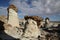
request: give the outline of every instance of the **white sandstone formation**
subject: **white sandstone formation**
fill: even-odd
[[[9,24],[4,24],[5,28],[4,26],[5,29],[4,32],[9,35],[13,37],[14,38],[20,38],[23,32],[22,30],[17,27],[13,27]]]
[[[37,26],[37,23],[33,20],[32,19],[28,19],[26,23],[26,28],[23,36],[26,37],[32,38],[30,37],[37,38],[40,34],[40,32]]]
[[[20,30],[19,20],[18,17],[17,13],[18,15],[17,10],[17,9],[14,5],[10,5],[7,9],[8,13],[8,23],[6,24],[4,24],[4,28],[5,28],[4,32],[9,35],[13,37],[14,38],[20,38],[23,32],[21,28]]]
[[[14,27],[19,27],[19,21],[18,16],[17,9],[14,5],[10,5],[8,8],[8,24],[12,25]]]
[[[53,23],[50,23],[50,21],[48,17],[47,19],[46,17],[44,26],[47,28],[54,26],[53,25]]]

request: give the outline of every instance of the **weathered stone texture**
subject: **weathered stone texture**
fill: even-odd
[[[23,36],[28,37],[33,37],[37,38],[40,34],[40,32],[37,26],[37,24],[34,20],[30,19],[28,19],[26,24],[26,28]]]
[[[43,21],[43,18],[38,16],[25,16],[25,18],[24,16],[25,20],[31,19],[37,22],[38,27],[39,26],[41,21]]]
[[[13,5],[10,5],[8,8],[8,24],[12,25],[14,27],[19,27],[19,21],[17,12],[17,8]]]

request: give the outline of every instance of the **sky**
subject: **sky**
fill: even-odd
[[[22,18],[26,15],[32,16],[30,15],[40,16],[44,18],[49,17],[51,21],[60,21],[60,0],[0,0],[0,15],[7,15],[8,14],[7,11],[8,6],[12,4],[16,6],[18,9],[18,14],[19,18]]]

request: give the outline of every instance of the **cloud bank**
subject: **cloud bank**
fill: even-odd
[[[17,0],[19,1],[15,0],[12,0],[8,3],[13,4],[18,8],[18,11],[19,9],[22,13],[22,14],[26,15],[24,14],[33,15],[53,15],[60,14],[60,0]]]
[[[52,19],[50,20],[60,20],[60,0],[11,0],[7,3],[11,4],[14,4],[18,9],[19,10],[18,13],[19,17],[23,18],[25,15],[35,15],[45,17],[43,18],[48,17]],[[0,15],[7,15],[7,8],[9,5],[7,4],[8,6],[4,7],[6,6],[0,6]]]

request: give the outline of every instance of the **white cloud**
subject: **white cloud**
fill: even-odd
[[[44,14],[44,15],[47,15],[47,14],[57,14],[57,12],[60,12],[60,0],[29,0],[31,2],[31,4],[28,3],[28,0],[12,0],[10,1],[10,4],[14,4],[20,10],[22,11],[22,14],[24,14],[24,15],[26,14],[26,15],[28,14],[28,15],[33,15],[34,14],[34,15],[36,14],[39,15],[39,14]],[[32,6],[32,8],[29,7]],[[59,15],[60,13],[58,13]],[[25,14],[24,13],[25,13]]]

